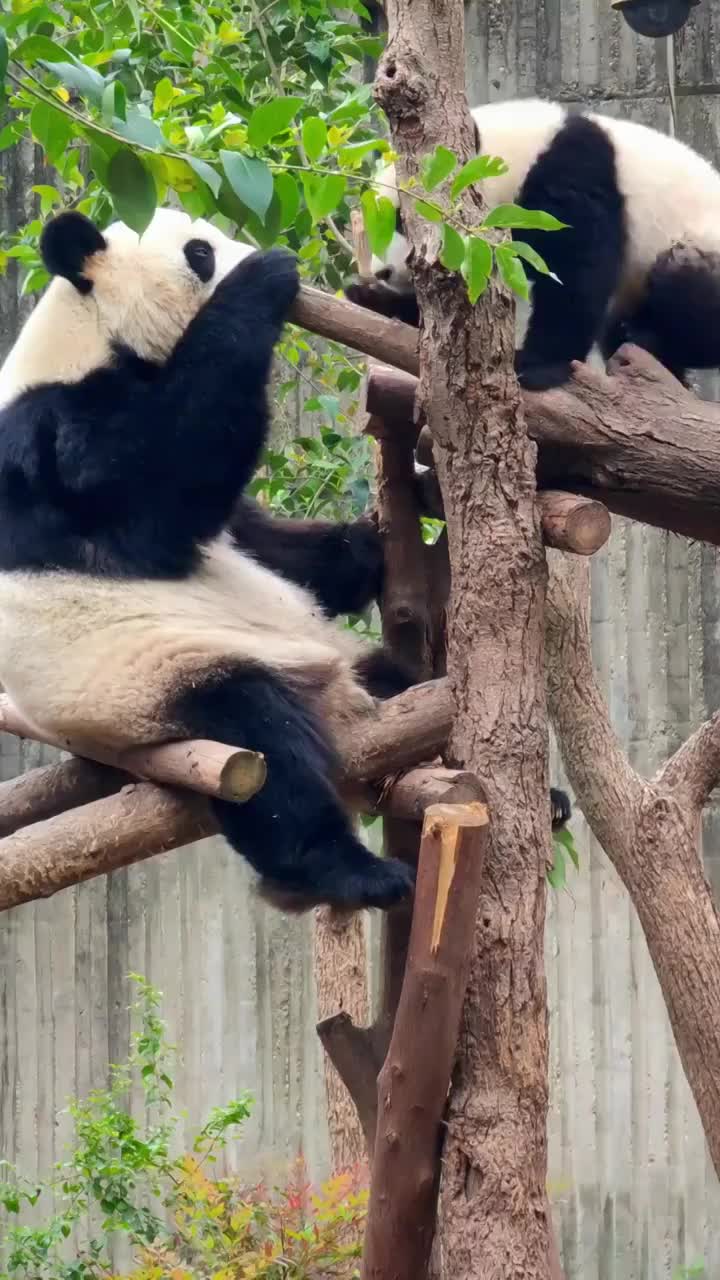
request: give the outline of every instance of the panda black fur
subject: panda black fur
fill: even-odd
[[[375,858],[357,838],[332,782],[335,733],[376,710],[368,689],[394,693],[403,680],[378,652],[367,653],[327,615],[363,607],[379,588],[383,550],[373,526],[272,521],[241,493],[255,469],[267,432],[266,390],[275,342],[299,286],[294,259],[284,252],[255,253],[208,225],[167,210],[158,212],[142,239],[119,223],[104,234],[78,213],[62,214],[45,228],[41,253],[54,278],[0,371],[0,683],[39,733],[80,735],[115,748],[187,737],[204,737],[263,751],[269,764],[266,786],[244,806],[212,800],[223,833],[257,870],[266,896],[298,910],[320,901],[348,907],[389,907],[411,890],[411,873],[403,863]]]
[[[683,382],[688,368],[720,368],[720,173],[682,142],[639,124],[590,112],[570,113],[558,103],[529,99],[481,106],[472,110],[480,153],[501,156],[509,166],[507,174],[487,181],[485,193],[490,206],[508,202],[552,213],[569,227],[557,232],[519,231],[513,234],[537,250],[562,283],[528,270],[533,280],[531,315],[525,338],[515,360],[519,376],[525,387],[538,390],[564,383],[573,360],[585,360],[596,344],[607,359],[624,340],[646,348]],[[406,258],[408,248],[399,219],[397,233],[383,261],[372,263],[376,275],[349,283],[346,296],[366,307],[418,324],[419,315]],[[379,177],[384,195],[394,183],[394,170],[388,166]]]

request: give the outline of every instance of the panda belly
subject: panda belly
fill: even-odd
[[[327,620],[309,594],[256,564],[250,557],[221,542],[213,544],[201,569],[185,582],[111,580],[58,572],[0,574],[0,681],[11,700],[35,727],[53,736],[87,736],[113,748],[162,741],[174,735],[169,709],[181,691],[227,661],[257,662],[289,678],[331,721],[372,710],[373,702],[354,680],[351,663],[357,647]]]

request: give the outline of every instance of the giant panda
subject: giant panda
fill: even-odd
[[[41,255],[53,278],[0,370],[0,683],[39,735],[75,735],[115,749],[181,738],[210,738],[264,752],[269,772],[263,789],[245,805],[211,800],[223,834],[258,872],[261,893],[290,910],[325,902],[343,908],[389,908],[412,892],[412,873],[402,862],[374,857],[358,838],[334,787],[335,734],[376,711],[372,692],[396,692],[381,653],[364,653],[327,615],[363,607],[376,591],[383,547],[371,525],[272,522],[243,495],[267,435],[266,391],[275,342],[299,287],[295,260],[280,249],[260,254],[180,212],[160,209],[141,238],[120,223],[103,232],[79,212],[64,212],[45,226]]]
[[[556,232],[520,231],[512,233],[539,252],[561,283],[527,268],[533,282],[531,312],[524,340],[515,358],[519,379],[527,389],[542,390],[565,383],[573,360],[585,361],[596,344],[607,359],[623,341],[632,341],[648,350],[683,382],[687,369],[720,367],[720,173],[685,144],[643,125],[542,100],[526,99],[479,106],[472,111],[479,152],[505,159],[509,171],[487,181],[483,189],[489,207],[510,202],[551,213],[569,226]],[[408,250],[399,209],[397,231],[383,261],[373,261],[373,276],[351,280],[345,292],[352,301],[417,325],[419,316],[407,259]],[[390,195],[395,183],[394,167],[387,165],[378,176],[379,192]]]

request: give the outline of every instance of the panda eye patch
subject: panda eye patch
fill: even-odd
[[[215,254],[212,246],[206,241],[199,239],[195,239],[187,242],[184,248],[185,257],[191,269],[203,283],[208,283],[212,278],[215,272]]]

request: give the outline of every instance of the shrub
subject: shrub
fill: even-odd
[[[136,975],[137,997],[132,1009],[137,1026],[127,1064],[112,1068],[109,1086],[69,1105],[75,1131],[68,1156],[42,1183],[30,1184],[5,1162],[0,1201],[13,1225],[6,1225],[1,1237],[6,1261],[0,1280],[332,1280],[350,1280],[357,1276],[367,1197],[363,1169],[350,1171],[313,1190],[300,1160],[283,1188],[245,1187],[237,1179],[212,1172],[219,1152],[236,1136],[252,1111],[249,1094],[212,1109],[190,1152],[176,1157],[171,1151],[179,1119],[173,1105],[173,1049],[167,1042],[165,1025],[159,1014],[160,994]],[[137,1121],[130,1113],[130,1090],[139,1081],[150,1120]],[[122,1239],[133,1257],[132,1269],[119,1276],[112,1263]],[[46,1202],[49,1208],[39,1225],[25,1225],[18,1220],[23,1213],[37,1220]],[[101,1222],[98,1231],[87,1233],[88,1216]]]

